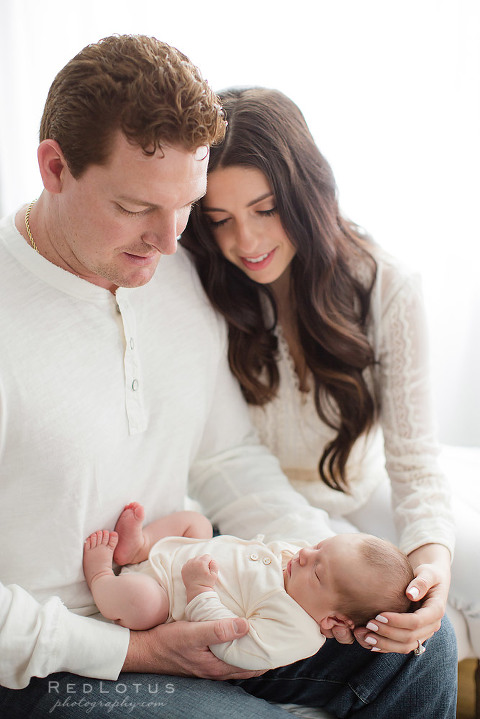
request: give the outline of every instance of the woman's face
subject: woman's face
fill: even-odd
[[[253,280],[262,284],[273,283],[285,272],[294,256],[296,251],[285,232],[277,212],[275,196],[264,174],[259,169],[234,166],[215,170],[208,175],[207,192],[202,204],[202,209],[210,225],[214,238],[225,258],[238,267]]]

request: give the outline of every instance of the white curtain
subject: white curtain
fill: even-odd
[[[180,3],[163,0],[82,0],[0,0],[0,209],[2,215],[38,195],[41,185],[35,157],[39,122],[47,90],[56,72],[83,46],[111,33],[143,33],[157,36],[182,50],[196,63],[216,90],[231,85],[264,85],[281,89],[300,105],[319,146],[335,170],[343,212],[367,228],[384,247],[422,273],[429,317],[435,394],[441,441],[464,445],[480,445],[480,296],[479,281],[480,243],[477,213],[480,191],[480,7],[478,0],[295,0],[245,0],[234,5],[224,0],[184,0]]]

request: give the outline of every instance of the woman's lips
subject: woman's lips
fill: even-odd
[[[274,248],[273,250],[267,253],[263,253],[255,257],[240,257],[241,261],[246,268],[252,271],[258,271],[263,269],[269,265],[273,259],[275,253],[277,248]]]

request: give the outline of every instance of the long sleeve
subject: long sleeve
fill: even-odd
[[[315,654],[323,644],[325,640],[316,622],[282,590],[276,590],[259,599],[257,604],[248,615],[249,631],[244,637],[230,642],[211,646],[211,650],[217,657],[234,666],[252,670],[266,670],[286,665]],[[237,616],[222,604],[215,591],[201,593],[187,605],[185,612],[188,621],[205,621],[233,617]]]
[[[63,671],[104,679],[116,679],[119,673],[128,647],[129,633],[126,629],[104,622],[76,615],[69,611],[56,596],[42,604],[38,603],[23,589],[14,585],[6,587],[0,584],[0,684],[18,690],[27,686],[32,676],[44,677],[54,672]],[[102,646],[102,651],[98,652],[96,646]]]
[[[279,538],[301,539],[313,544],[334,533],[329,528],[327,514],[321,509],[310,506],[304,497],[294,490],[281,470],[278,461],[264,446],[260,445],[251,424],[247,408],[236,381],[231,374],[224,355],[217,368],[216,383],[209,415],[199,452],[190,472],[190,493],[192,498],[200,502],[204,511],[223,533],[249,538],[257,534],[264,534],[266,542]]]
[[[392,277],[392,267],[386,264],[378,281],[376,316],[376,350],[378,361],[374,382],[384,439],[386,464],[392,487],[395,520],[400,538],[400,547],[407,553],[426,543],[435,542],[446,545],[453,553],[454,536],[449,487],[438,465],[438,447],[430,390],[427,338],[428,333],[419,281],[415,276],[405,274],[401,282]]]

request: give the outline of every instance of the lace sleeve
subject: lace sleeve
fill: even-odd
[[[385,444],[386,466],[391,481],[395,520],[400,537],[400,547],[407,553],[426,543],[435,542],[443,544],[453,551],[454,537],[448,484],[437,463],[439,448],[436,438],[432,407],[429,377],[427,329],[420,283],[415,276],[392,277],[393,267],[386,267],[383,272],[380,284],[376,319],[378,335],[376,339],[378,364],[375,377],[376,392]]]

